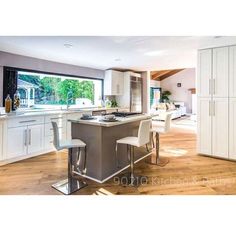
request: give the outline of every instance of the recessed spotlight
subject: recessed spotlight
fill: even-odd
[[[215,39],[221,38],[223,36],[214,36]]]
[[[116,58],[115,61],[117,61],[117,62],[122,60],[120,58]]]
[[[69,48],[73,47],[73,45],[68,43],[66,43],[65,42],[64,47]]]

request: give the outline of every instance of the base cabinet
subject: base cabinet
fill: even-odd
[[[28,146],[27,154],[31,154],[39,152],[43,150],[43,130],[44,126],[42,125],[34,125],[32,126],[28,126],[28,130],[27,128],[28,134],[28,143],[27,148]]]
[[[25,126],[21,127],[12,128],[8,129],[7,146],[6,159],[14,158],[19,156],[23,156],[27,154],[27,127]]]
[[[35,153],[37,153],[43,150],[43,125],[33,125],[31,126],[27,126],[11,128],[8,129],[7,148],[6,160],[7,159],[8,159],[29,155]]]

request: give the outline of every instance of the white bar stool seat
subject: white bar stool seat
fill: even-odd
[[[125,137],[116,141],[116,157],[117,157],[118,145],[119,144],[126,144],[128,148],[127,147],[128,154],[128,158],[130,161],[130,166],[131,170],[126,177],[127,177],[127,183],[132,186],[138,186],[142,182],[142,178],[145,178],[146,180],[146,177],[139,176],[135,176],[134,173],[134,147],[140,147],[146,145],[150,142],[150,136],[151,120],[149,119],[147,120],[142,120],[140,123],[138,133],[138,137],[131,136],[127,137]],[[118,159],[117,159],[117,163],[118,163]]]
[[[85,173],[86,167],[86,155],[87,157],[86,145],[82,140],[78,139],[64,140],[60,140],[58,126],[56,122],[52,122],[54,138],[53,141],[54,146],[58,152],[59,151],[64,149],[68,149],[68,178],[57,183],[51,186],[64,194],[68,195],[74,192],[79,190],[84,187],[87,186],[86,182],[77,179],[72,175],[75,174],[81,174]],[[81,164],[80,163],[81,161],[81,148],[85,149],[84,150],[84,162],[83,169],[82,172],[79,168],[77,163]],[[73,149],[78,149],[78,153],[77,158],[73,158]]]
[[[151,160],[149,160],[145,161],[149,164],[163,166],[165,166],[169,161],[168,159],[162,160],[160,159],[159,152],[160,147],[159,143],[159,134],[164,134],[169,132],[171,127],[171,113],[168,113],[165,118],[165,120],[164,125],[160,126],[155,126],[153,121],[152,123],[152,127],[150,131],[152,135],[152,143],[154,148],[154,145],[153,134],[155,134],[156,142],[156,158],[154,162]]]

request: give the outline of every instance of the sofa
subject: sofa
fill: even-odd
[[[176,119],[186,115],[186,108],[184,104],[184,102],[171,102],[167,103],[160,103],[154,107],[152,107],[150,112],[152,116],[153,116],[158,120],[165,120],[166,115],[170,113],[172,114],[171,119]]]

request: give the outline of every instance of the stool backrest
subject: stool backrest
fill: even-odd
[[[54,134],[53,141],[54,146],[58,151],[60,148],[59,133],[59,131],[58,126],[56,122],[50,122],[52,123],[53,131],[53,136]]]
[[[150,133],[151,123],[151,119],[147,119],[149,120],[142,120],[140,123],[138,133],[138,141],[140,146],[144,145],[148,143],[149,143],[150,139]]]
[[[165,133],[169,132],[171,124],[171,115],[173,114],[170,113],[166,115],[165,120],[164,131]]]

